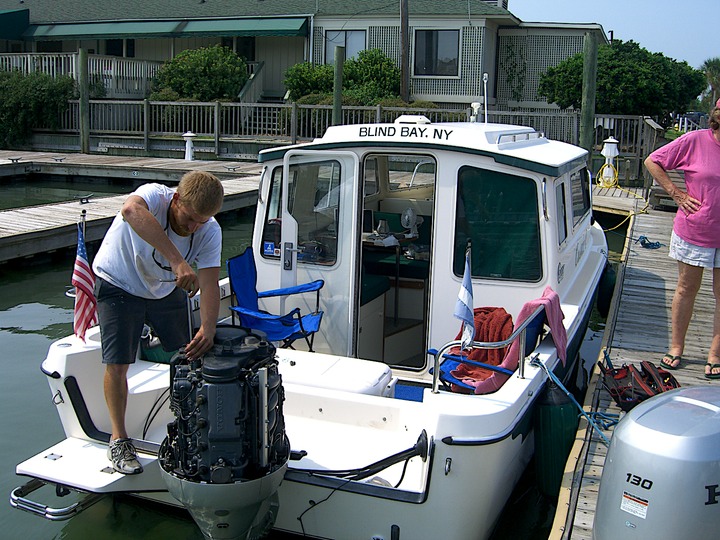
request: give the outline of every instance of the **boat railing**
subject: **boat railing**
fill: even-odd
[[[517,339],[519,340],[518,345],[518,367],[517,374],[518,378],[524,378],[524,365],[527,327],[531,325],[538,316],[544,316],[544,306],[541,305],[526,319],[518,326],[508,338],[502,341],[494,342],[488,342],[472,341],[468,348],[479,349],[500,349],[510,346]],[[439,393],[440,375],[440,366],[441,360],[450,349],[461,346],[462,341],[458,340],[453,340],[444,345],[434,353],[433,376],[432,393]],[[488,368],[492,369],[493,365]]]

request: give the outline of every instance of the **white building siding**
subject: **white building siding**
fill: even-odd
[[[411,93],[417,99],[445,102],[455,102],[468,104],[482,96],[483,88],[482,76],[484,69],[483,62],[485,41],[485,26],[464,26],[461,30],[460,63],[460,72],[459,77],[412,77],[411,84]],[[414,42],[411,54],[411,66],[414,56]]]
[[[557,65],[566,59],[583,50],[583,34],[534,33],[526,30],[500,30],[499,35],[497,103],[513,106],[522,106],[522,101],[529,105],[539,105],[537,94],[540,78],[549,68]]]

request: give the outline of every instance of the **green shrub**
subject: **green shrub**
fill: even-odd
[[[25,75],[17,71],[0,71],[0,95],[4,96],[0,103],[0,143],[4,147],[12,147],[25,142],[31,138],[33,128],[58,129],[60,116],[68,109],[68,101],[76,95],[75,81],[69,76],[54,78],[49,75],[37,72]]]
[[[284,82],[285,86],[289,92],[289,96],[292,101],[296,101],[305,96],[313,94],[323,94],[332,93],[334,81],[334,69],[332,65],[314,65],[307,63],[297,64],[288,69],[285,74]]]
[[[372,49],[359,52],[357,59],[349,59],[344,63],[343,74],[343,105],[367,106],[375,105],[379,100],[397,97],[400,91],[400,70],[380,49]],[[313,66],[310,62],[296,65],[286,71],[284,83],[289,92],[290,100],[297,101],[306,95],[327,94],[332,95],[334,82],[334,66],[326,64]]]
[[[401,77],[400,71],[393,61],[389,58],[379,49],[370,49],[359,52],[357,59],[350,59],[344,64],[343,75],[343,93],[355,97],[365,105],[374,105],[381,99],[399,96]]]
[[[248,78],[247,68],[245,60],[226,47],[215,46],[204,48],[185,50],[161,67],[154,82],[153,92],[150,96],[150,100],[167,100],[161,98],[176,95],[183,101],[195,101],[206,102],[220,100],[234,100],[242,89]]]

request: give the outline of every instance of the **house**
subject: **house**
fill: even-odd
[[[524,23],[510,12],[507,0],[414,0],[349,2],[341,0],[253,0],[238,2],[215,0],[119,0],[112,2],[85,0],[62,2],[55,0],[0,0],[0,53],[74,53],[83,47],[92,55],[151,61],[167,61],[184,49],[223,44],[249,60],[264,65],[261,94],[265,100],[281,99],[285,94],[283,75],[290,66],[303,62],[333,63],[335,45],[345,46],[347,58],[364,49],[379,48],[402,67],[402,51],[407,51],[407,76],[410,98],[434,101],[442,105],[464,107],[475,101],[483,101],[484,89],[483,74],[488,73],[488,105],[497,109],[553,108],[537,96],[539,77],[546,69],[583,50],[584,35],[593,34],[600,44],[607,40],[600,24]]]

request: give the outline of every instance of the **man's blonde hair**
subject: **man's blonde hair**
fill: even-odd
[[[210,173],[202,171],[190,171],[183,176],[178,186],[177,191],[180,202],[189,206],[197,213],[203,216],[209,217],[213,216],[219,212],[223,204],[224,192],[222,184],[219,179]]]

